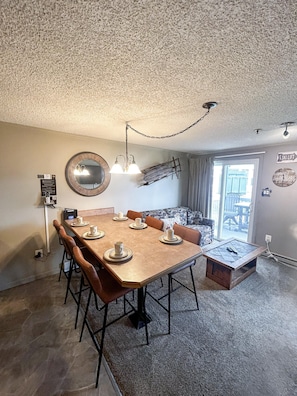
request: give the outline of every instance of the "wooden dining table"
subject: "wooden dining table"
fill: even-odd
[[[179,244],[168,244],[161,242],[159,238],[164,234],[164,232],[148,226],[142,229],[133,229],[129,226],[135,222],[131,219],[117,221],[117,214],[105,214],[101,215],[83,217],[84,222],[89,223],[83,226],[76,226],[73,220],[64,220],[65,226],[75,234],[88,249],[103,265],[106,270],[124,287],[137,289],[138,293],[137,310],[130,318],[136,328],[140,328],[144,325],[144,321],[150,322],[149,314],[145,320],[143,307],[144,291],[144,286],[169,273],[180,266],[197,258],[202,255],[202,250],[200,246],[194,244],[184,240]],[[114,248],[115,243],[119,241],[123,242],[124,248],[132,250],[132,257],[128,261],[120,262],[110,262],[104,258],[104,253],[110,249]],[[85,239],[82,235],[91,230],[90,229],[91,224],[97,226],[98,231],[104,231],[104,236],[98,239]]]

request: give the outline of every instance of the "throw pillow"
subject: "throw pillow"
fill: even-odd
[[[174,218],[176,223],[182,225],[184,225],[181,217],[179,213],[178,213],[174,215]]]
[[[202,221],[203,217],[202,212],[198,211],[189,211],[188,214],[188,223],[189,225],[198,224]]]
[[[168,229],[173,228],[174,224],[176,223],[176,219],[174,218],[164,218],[160,219],[163,221],[163,231],[166,231]]]

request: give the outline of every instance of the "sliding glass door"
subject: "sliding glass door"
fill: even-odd
[[[215,230],[215,239],[224,240],[233,237],[244,241],[251,242],[252,238],[253,222],[255,195],[258,171],[258,159],[239,160],[239,159],[221,159],[215,161],[214,166],[211,218],[215,220],[216,227]]]

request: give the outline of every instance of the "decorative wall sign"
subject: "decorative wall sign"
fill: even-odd
[[[288,163],[297,162],[297,153],[295,152],[286,152],[282,153],[278,153],[277,156],[277,163]]]
[[[291,186],[296,180],[296,175],[295,171],[289,168],[283,168],[276,170],[272,178],[273,183],[278,186],[280,187],[284,187]]]

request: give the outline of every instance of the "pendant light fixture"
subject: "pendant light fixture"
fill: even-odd
[[[134,155],[128,153],[128,124],[126,124],[126,138],[125,143],[126,151],[125,156],[123,155],[118,155],[115,162],[110,171],[110,173],[115,174],[140,174],[141,172],[138,166],[135,162],[135,160]],[[119,161],[120,158],[124,159],[123,160],[123,166]]]
[[[205,114],[192,124],[184,129],[178,132],[164,136],[153,136],[145,134],[137,130],[127,123],[126,124],[126,138],[125,142],[126,146],[126,151],[125,155],[117,155],[115,162],[110,171],[110,173],[115,174],[138,174],[142,173],[136,163],[133,155],[128,153],[128,127],[136,133],[144,137],[148,138],[157,139],[161,139],[173,137],[183,133],[187,131],[193,127],[205,118],[209,113],[211,109],[217,106],[217,102],[207,102],[202,105],[202,107],[207,110]]]

